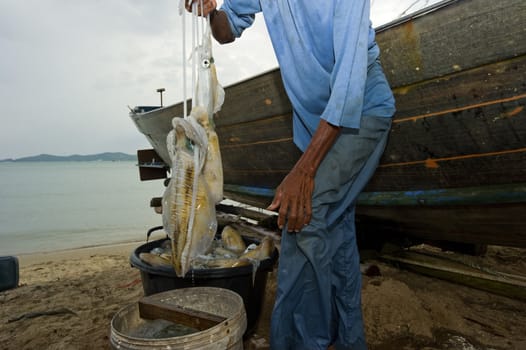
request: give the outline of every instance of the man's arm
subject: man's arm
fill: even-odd
[[[272,210],[279,209],[278,225],[281,229],[287,221],[287,230],[290,232],[299,232],[306,225],[310,222],[312,213],[312,195],[314,187],[314,178],[321,163],[332,146],[340,134],[340,128],[330,124],[322,119],[308,147],[295,165],[276,190],[273,201],[267,209]]]

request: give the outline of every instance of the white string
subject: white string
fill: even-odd
[[[203,43],[204,37],[205,27],[204,25],[205,21],[201,20],[201,32],[203,35],[202,40],[201,38],[201,43]],[[202,18],[204,19],[203,13],[204,9],[204,5],[203,0],[200,0],[201,12]]]
[[[195,39],[198,46],[199,44],[199,31],[198,14],[198,3],[196,3],[196,12],[194,16],[195,32]]]
[[[196,33],[198,39],[198,28],[197,3],[192,3],[192,54],[192,86],[191,86],[193,94],[192,103],[192,107],[195,107],[196,95],[196,62],[198,57],[196,58],[197,51],[196,50]],[[194,174],[192,190],[192,199],[190,216],[187,228],[188,232],[192,232],[195,218],[195,212],[197,197],[197,191],[200,167],[198,166],[200,162],[200,147],[196,143],[194,146]],[[183,50],[183,57],[184,55],[183,66],[186,67],[187,62],[185,50]],[[188,118],[189,116],[186,110],[186,97],[185,98],[184,105],[185,113],[184,111],[185,118]],[[186,96],[186,83],[184,83],[185,95]],[[183,40],[184,42],[185,32],[183,29]],[[189,5],[192,0],[188,0]],[[183,69],[186,73],[186,69]]]
[[[182,19],[182,36],[183,34],[182,43],[182,52],[183,60],[182,58],[183,70],[183,114],[186,119],[187,113],[188,115],[187,106],[187,97],[186,92],[187,88],[186,79],[186,30],[185,17],[186,19],[185,12],[186,12],[183,8]]]
[[[198,4],[193,2],[192,7],[192,50],[193,48],[192,55],[192,96],[193,96],[192,101],[192,107],[196,106],[195,105],[196,99],[195,84],[196,86],[196,53],[197,55],[196,46],[196,42],[197,20],[196,22],[197,14],[197,8]]]

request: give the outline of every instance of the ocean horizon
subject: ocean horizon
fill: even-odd
[[[0,255],[17,255],[114,244],[146,240],[146,233],[150,228],[162,225],[161,215],[155,213],[149,205],[151,198],[162,196],[164,189],[162,180],[140,182],[136,161],[108,161],[76,162],[8,162],[0,163]]]

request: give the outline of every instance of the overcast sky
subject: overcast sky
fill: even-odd
[[[159,104],[159,96],[155,89],[162,87],[166,89],[163,97],[166,105],[182,101],[182,28],[176,0],[3,0],[0,4],[0,159],[17,158],[44,153],[61,155],[98,153],[107,151],[133,153],[138,149],[150,148],[144,136],[138,132],[128,115],[128,106]],[[214,53],[219,80],[225,87],[278,66],[261,16],[257,17],[255,25],[244,33],[241,39],[232,44],[221,46],[214,43]],[[420,8],[437,0],[373,0],[372,5],[373,26],[377,26],[399,17],[407,8],[416,3],[411,9]]]

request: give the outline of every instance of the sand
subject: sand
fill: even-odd
[[[126,244],[20,256],[20,283],[18,288],[0,293],[0,349],[109,349],[110,322],[115,313],[123,307],[139,300],[143,295],[139,271],[129,265],[129,256],[132,250],[142,243]],[[398,269],[375,260],[369,260],[380,268],[381,276],[363,276],[363,306],[367,339],[370,350],[395,349],[459,349],[463,350],[484,349],[526,349],[526,302],[519,301]],[[245,342],[245,349],[257,348],[264,349],[268,341],[269,319],[276,286],[275,271],[269,274],[263,309],[255,334]],[[503,266],[509,271],[525,271],[526,259],[525,250],[510,248],[490,247],[487,256],[478,260],[495,267]],[[34,317],[39,312],[48,314]]]

